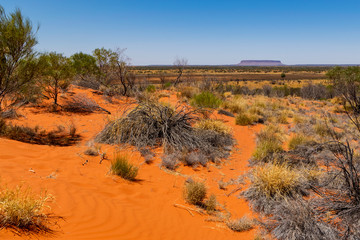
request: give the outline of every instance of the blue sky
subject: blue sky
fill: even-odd
[[[8,13],[18,7],[35,25],[39,23],[37,51],[57,51],[69,56],[78,51],[91,53],[93,49],[100,47],[111,48],[127,48],[126,54],[131,58],[132,65],[172,64],[176,56],[187,58],[190,64],[234,64],[246,59],[263,59],[280,60],[286,64],[332,64],[360,64],[360,0],[289,0],[285,1],[257,0],[220,1],[204,0],[170,0],[164,1],[126,0],[0,0],[0,3]]]

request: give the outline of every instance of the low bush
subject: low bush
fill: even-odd
[[[121,177],[127,180],[134,181],[138,173],[138,167],[135,166],[130,163],[129,162],[127,157],[126,156],[116,155],[114,159],[112,160],[110,169],[111,173],[112,173]]]
[[[191,100],[191,105],[198,107],[207,108],[211,108],[215,109],[219,107],[222,101],[212,93],[210,92],[202,92],[202,93],[195,95]]]
[[[63,128],[58,128],[58,130],[47,132],[44,130],[40,132],[39,127],[33,128],[8,124],[2,119],[0,119],[0,136],[19,141],[27,143],[45,145],[69,146],[74,144],[80,140],[80,135],[76,135],[76,129],[74,126],[75,132],[66,133]]]
[[[184,163],[189,166],[194,166],[194,167],[199,165],[206,166],[208,161],[207,157],[201,153],[197,152],[192,152],[190,153],[185,155],[183,158]]]
[[[102,143],[115,144],[126,143],[138,147],[139,149],[149,147],[160,146],[164,147],[165,153],[170,152],[187,152],[198,151],[206,156],[213,155],[223,158],[227,153],[227,149],[234,144],[233,137],[229,134],[218,133],[212,130],[197,129],[192,126],[199,118],[197,110],[192,110],[184,106],[179,106],[175,109],[171,107],[149,102],[143,102],[129,112],[125,112],[125,116],[114,120],[108,123],[102,132],[100,132],[95,140]]]
[[[204,183],[191,180],[186,183],[185,182],[184,196],[186,201],[191,204],[196,205],[202,205],[205,198],[206,198],[207,190]]]
[[[268,230],[276,239],[283,240],[312,239],[310,240],[333,240],[342,239],[336,230],[322,219],[317,216],[316,213],[310,205],[304,201],[300,200],[288,200],[280,203],[275,207],[273,213],[265,223],[264,225]]]
[[[110,112],[105,109],[100,107],[94,100],[89,98],[84,94],[77,94],[70,99],[65,102],[62,107],[64,111],[70,112],[81,113],[91,113],[98,110],[103,111],[110,113]]]
[[[41,233],[52,233],[53,231],[50,227],[53,223],[53,221],[60,218],[44,212],[48,208],[47,203],[52,200],[51,195],[44,193],[37,197],[29,188],[25,189],[21,187],[17,187],[14,189],[4,188],[0,189],[0,228],[10,229],[17,234],[28,233],[26,234]]]
[[[0,117],[4,119],[16,119],[22,116],[21,114],[18,114],[16,110],[12,108],[1,112],[0,113]]]
[[[173,153],[171,154],[162,156],[162,159],[161,166],[166,168],[167,169],[174,171],[178,166],[178,162],[179,154],[177,153]]]
[[[247,231],[253,229],[254,225],[255,225],[253,220],[246,216],[244,216],[239,219],[235,220],[230,220],[226,222],[226,224],[230,229],[234,231],[239,232]]]

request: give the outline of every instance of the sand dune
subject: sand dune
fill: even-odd
[[[69,114],[57,114],[45,112],[41,109],[27,108],[21,110],[25,117],[14,122],[30,126],[39,125],[47,129],[55,128],[59,124],[66,124],[72,121],[77,127],[79,132],[83,137],[79,144],[69,147],[60,147],[33,145],[6,139],[0,139],[0,156],[1,182],[10,186],[14,186],[22,183],[29,186],[37,193],[46,188],[57,200],[51,204],[51,211],[56,215],[64,217],[54,229],[58,231],[55,236],[35,236],[40,239],[198,239],[252,239],[256,230],[240,233],[230,231],[223,223],[217,223],[206,221],[209,216],[201,215],[194,212],[194,217],[184,209],[174,207],[175,203],[185,205],[182,194],[184,182],[187,175],[205,180],[210,192],[215,194],[219,202],[225,205],[234,218],[251,213],[245,201],[237,198],[238,192],[228,197],[224,194],[231,192],[236,186],[230,186],[227,191],[218,189],[218,181],[222,179],[227,180],[238,177],[242,172],[247,170],[247,161],[250,157],[255,146],[255,134],[260,127],[249,128],[235,125],[233,118],[222,116],[215,116],[225,120],[234,130],[234,135],[238,143],[237,149],[221,168],[212,165],[207,168],[194,169],[182,166],[176,171],[181,174],[172,174],[159,169],[160,159],[158,155],[154,162],[149,165],[143,163],[143,159],[139,153],[131,149],[121,150],[127,153],[132,162],[140,166],[138,182],[129,182],[122,179],[108,174],[109,161],[104,161],[99,165],[99,157],[90,157],[83,154],[86,148],[86,142],[90,140],[101,130],[105,123],[108,115],[100,112],[87,115]],[[85,93],[92,97],[101,105],[115,114],[120,107],[116,103],[110,104],[88,90],[74,88],[72,91]],[[0,239],[26,239],[26,236],[17,236],[6,230],[0,230]],[[116,147],[104,145],[102,149],[111,159]]]

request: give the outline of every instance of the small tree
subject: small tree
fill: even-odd
[[[73,75],[73,70],[71,66],[70,60],[61,54],[55,53],[56,52],[52,52],[41,55],[39,59],[39,63],[41,68],[41,72],[42,78],[41,76],[40,84],[42,85],[45,97],[50,98],[54,100],[54,105],[58,105],[58,95],[60,91],[68,86]]]
[[[95,57],[97,66],[98,68],[98,73],[97,78],[100,84],[107,86],[111,83],[112,77],[116,63],[118,57],[116,52],[115,52],[110,49],[101,48],[101,49],[98,48],[93,51],[93,56]]]
[[[173,64],[174,66],[177,70],[178,71],[178,75],[176,81],[174,82],[174,86],[176,86],[181,80],[182,75],[185,67],[187,66],[188,62],[188,60],[184,58],[176,58]]]
[[[33,81],[37,70],[37,65],[33,63],[34,53],[33,48],[37,43],[37,42],[31,21],[27,18],[24,18],[19,9],[7,16],[4,10],[0,5],[0,109],[1,109],[4,98],[10,94],[16,93],[26,85]]]
[[[70,58],[72,66],[76,74],[84,81],[89,80],[89,78],[99,73],[99,69],[97,65],[96,64],[96,58],[88,54],[87,54],[80,52],[72,55]]]
[[[286,75],[285,72],[282,72],[281,75],[282,80],[285,80]]]
[[[130,63],[129,65],[130,60],[124,53],[126,49],[121,49],[119,48],[115,51],[116,55],[115,63],[116,67],[116,73],[119,78],[121,83],[123,87],[123,96],[127,96],[128,92],[128,88],[130,88],[133,84],[133,78],[130,78],[130,76],[128,70]]]

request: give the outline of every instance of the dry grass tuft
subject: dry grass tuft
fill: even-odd
[[[134,181],[138,173],[138,167],[135,166],[130,163],[129,162],[127,157],[126,156],[116,155],[112,162],[111,163],[110,171],[114,174],[119,176],[125,179],[130,181]]]
[[[247,231],[253,229],[254,225],[254,220],[253,220],[246,216],[244,216],[239,219],[235,220],[230,220],[226,222],[226,224],[230,229],[234,231],[239,232]]]
[[[303,145],[311,141],[311,138],[308,137],[302,134],[294,134],[290,139],[288,143],[288,146],[289,150],[293,150],[297,148],[298,146]]]
[[[209,130],[214,131],[221,134],[230,134],[231,130],[231,128],[222,122],[222,121],[210,119],[206,119],[200,121],[195,124],[195,127],[199,129],[205,130]]]
[[[6,228],[11,230],[20,235],[23,233],[29,234],[48,233],[53,233],[49,226],[51,225],[53,220],[61,218],[45,213],[45,209],[49,208],[46,204],[54,198],[45,192],[38,196],[35,196],[33,192],[29,188],[25,189],[21,187],[17,187],[14,189],[3,188],[0,192],[0,228]]]
[[[272,198],[278,196],[285,197],[293,194],[296,189],[300,183],[300,175],[296,172],[284,164],[280,164],[274,163],[276,164],[267,164],[263,166],[259,166],[255,168],[252,177],[252,183],[251,187],[257,189],[257,191],[261,192],[267,196],[265,197]]]
[[[204,183],[202,182],[197,182],[192,180],[190,181],[185,183],[184,196],[186,201],[191,204],[196,205],[202,205],[207,193],[207,190]]]

